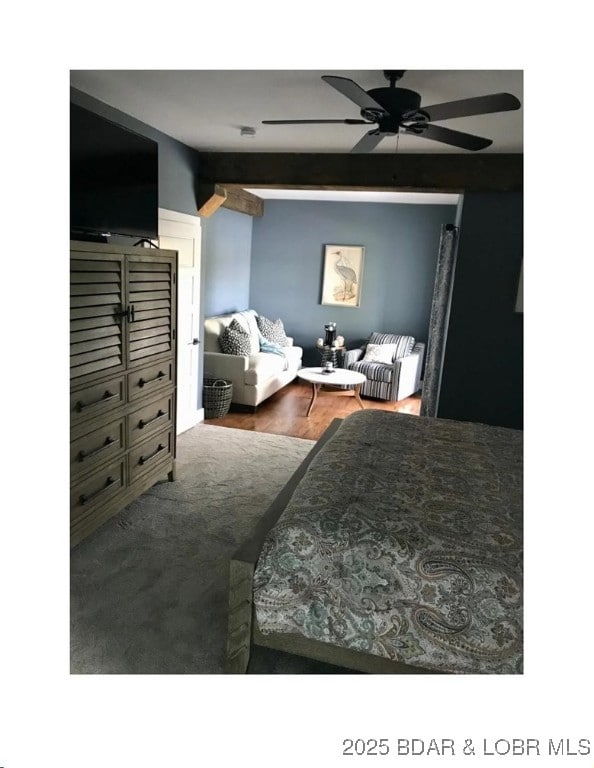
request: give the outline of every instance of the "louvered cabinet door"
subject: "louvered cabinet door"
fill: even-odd
[[[153,252],[145,257],[128,257],[126,264],[127,301],[129,309],[128,336],[128,367],[134,367],[149,361],[159,355],[173,354],[175,350],[176,292],[176,258],[170,254],[161,254]]]
[[[71,246],[71,339],[71,435],[71,543],[72,547],[160,479],[174,479],[175,462],[176,318],[176,252],[105,244],[91,244],[72,241]]]
[[[72,251],[70,263],[70,371],[72,383],[94,374],[111,373],[124,369],[125,361],[123,331],[124,293],[124,261],[122,255]]]

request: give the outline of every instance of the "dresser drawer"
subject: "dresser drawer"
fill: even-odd
[[[163,429],[172,427],[173,413],[173,395],[170,393],[157,400],[143,406],[128,416],[128,444],[130,447],[140,442],[156,431],[162,431]]]
[[[91,385],[71,393],[70,400],[70,411],[71,423],[76,424],[85,420],[106,414],[125,403],[125,377],[122,375],[102,383]]]
[[[173,433],[171,429],[158,434],[139,445],[133,448],[129,452],[129,470],[130,484],[134,483],[137,478],[154,467],[165,461],[173,459]]]
[[[113,460],[125,448],[124,431],[124,419],[122,418],[97,429],[90,433],[71,442],[70,451],[70,463],[71,477],[75,477],[97,466],[105,461]]]
[[[71,524],[80,519],[89,515],[96,509],[108,502],[125,486],[125,457],[100,470],[74,486],[71,491]]]
[[[131,402],[139,398],[149,395],[163,387],[172,385],[174,372],[172,359],[164,361],[138,370],[128,374],[128,400]]]

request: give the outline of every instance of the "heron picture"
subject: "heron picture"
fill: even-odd
[[[321,304],[328,305],[351,307],[360,307],[361,286],[363,267],[364,247],[351,245],[326,245],[325,249]]]

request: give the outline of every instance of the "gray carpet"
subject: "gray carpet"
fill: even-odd
[[[259,518],[313,446],[312,441],[201,424],[178,436],[177,481],[159,483],[123,510],[75,548],[71,554],[71,672],[83,674],[218,674],[224,671],[229,560],[240,544],[249,536]],[[252,674],[341,674],[344,670],[271,650],[255,648],[248,672]]]

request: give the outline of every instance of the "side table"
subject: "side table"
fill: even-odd
[[[333,367],[336,368],[338,367],[338,353],[343,351],[345,347],[327,346],[318,347],[321,355],[321,367],[323,368],[329,360],[331,362]]]

